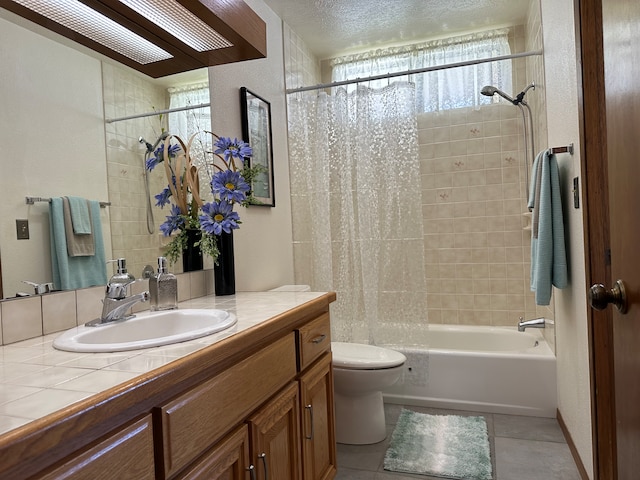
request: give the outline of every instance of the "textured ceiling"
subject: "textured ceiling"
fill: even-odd
[[[264,0],[266,4],[284,20],[305,42],[318,58],[323,59],[350,51],[362,50],[392,43],[402,43],[465,33],[493,27],[520,24],[524,21],[529,3],[537,0]]]

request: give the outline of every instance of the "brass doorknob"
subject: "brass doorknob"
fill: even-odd
[[[597,310],[604,310],[609,304],[613,304],[622,314],[626,313],[628,308],[626,291],[622,280],[617,280],[613,287],[609,291],[603,284],[595,284],[590,287],[588,296],[590,305],[593,308]]]

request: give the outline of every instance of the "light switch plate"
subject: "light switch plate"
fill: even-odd
[[[16,226],[17,238],[18,240],[25,239],[29,239],[29,224],[27,219],[16,219]]]

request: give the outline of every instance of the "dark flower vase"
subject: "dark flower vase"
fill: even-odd
[[[216,263],[214,267],[215,294],[219,296],[235,294],[235,279],[234,256],[233,233],[226,233],[222,232],[217,238],[217,242],[219,253]]]
[[[183,272],[187,272],[201,270],[203,269],[203,256],[199,245],[195,246],[193,245],[201,239],[201,231],[198,229],[189,229],[186,231],[187,237],[187,246],[185,250],[183,250]]]

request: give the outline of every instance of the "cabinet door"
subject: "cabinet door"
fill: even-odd
[[[153,480],[155,476],[152,427],[151,416],[149,415],[140,420],[118,431],[91,448],[70,459],[54,470],[44,475],[37,477],[41,480],[59,480],[63,479],[86,480],[114,479],[123,480]]]
[[[243,425],[220,442],[193,467],[180,477],[183,480],[244,480],[255,477],[250,476],[250,467],[248,443],[249,442],[247,425]]]
[[[297,480],[301,479],[300,440],[300,419],[298,387],[297,383],[292,383],[248,420],[251,431],[251,459],[255,467],[257,480]]]
[[[303,480],[326,480],[334,478],[336,471],[336,451],[334,417],[333,378],[331,367],[331,353],[327,353],[300,377],[303,447]]]

